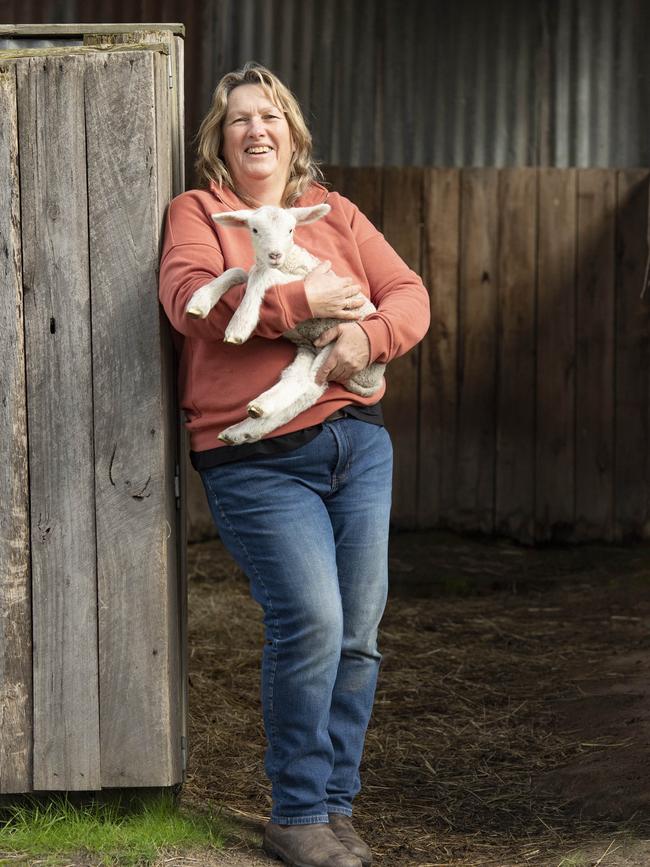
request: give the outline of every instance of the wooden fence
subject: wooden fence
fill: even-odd
[[[412,268],[422,274],[431,296],[432,327],[419,348],[389,365],[385,413],[396,447],[394,523],[405,528],[445,526],[507,535],[521,541],[611,539],[650,537],[650,298],[640,299],[647,249],[648,171],[533,169],[326,169],[326,177],[363,209]]]
[[[395,447],[393,524],[401,528],[445,527],[503,535],[522,541],[649,538],[650,529],[650,298],[640,299],[647,252],[648,170],[343,168],[327,166],[325,173],[332,187],[355,201],[413,269],[421,273],[430,292],[433,325],[420,346],[388,366],[385,414]],[[195,479],[190,486],[190,535],[201,536],[211,524]]]
[[[184,539],[174,482],[179,462],[178,422],[168,325],[159,312],[156,278],[163,211],[181,179],[182,134],[178,111],[182,82],[179,39],[168,36],[136,50],[71,48],[0,53],[0,397],[0,793],[40,790],[94,790],[106,787],[167,786],[182,780],[185,715],[182,556]]]

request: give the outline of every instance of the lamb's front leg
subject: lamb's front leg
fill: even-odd
[[[211,310],[232,286],[246,282],[249,274],[241,268],[231,268],[194,292],[187,303],[185,311],[187,315],[197,318],[206,318]]]
[[[295,279],[295,277],[285,275],[277,269],[261,268],[253,266],[248,276],[248,283],[244,296],[225,331],[224,342],[234,344],[242,344],[250,337],[258,323],[260,307],[266,291],[270,286],[288,282]]]

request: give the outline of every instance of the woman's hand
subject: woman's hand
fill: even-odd
[[[370,359],[370,347],[368,338],[364,330],[356,323],[342,323],[331,328],[324,332],[313,344],[320,349],[335,339],[335,341],[327,357],[316,374],[316,380],[317,384],[323,384],[327,381],[347,382],[354,374],[367,367]]]
[[[304,281],[306,297],[311,311],[314,318],[334,318],[346,320],[355,320],[359,318],[359,310],[364,304],[366,299],[352,277],[339,277],[331,271],[331,264],[328,260],[321,263],[305,277]]]

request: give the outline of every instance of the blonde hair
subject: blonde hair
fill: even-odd
[[[247,63],[239,70],[228,73],[221,78],[214,92],[211,107],[201,124],[196,138],[198,155],[195,165],[200,181],[207,185],[212,180],[220,187],[226,185],[249,204],[254,204],[243,194],[236,189],[226,164],[221,157],[223,142],[223,123],[227,113],[229,95],[237,87],[244,84],[260,85],[267,96],[284,114],[289,126],[295,149],[289,169],[289,176],[282,200],[283,206],[291,206],[314,180],[323,178],[322,174],[312,156],[312,139],[297,101],[289,89],[268,69],[252,61]]]

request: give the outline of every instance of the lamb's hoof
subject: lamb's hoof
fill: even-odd
[[[234,444],[234,442],[230,437],[230,436],[224,433],[222,433],[218,435],[218,439],[228,445],[230,445]]]
[[[235,345],[240,345],[244,342],[242,339],[235,337],[230,337],[226,336],[225,338],[224,336],[224,343]]]
[[[207,314],[201,308],[196,306],[186,308],[186,314],[193,318],[206,318]]]
[[[257,404],[252,403],[247,406],[247,412],[250,417],[255,418],[261,418],[264,414],[264,410]]]

